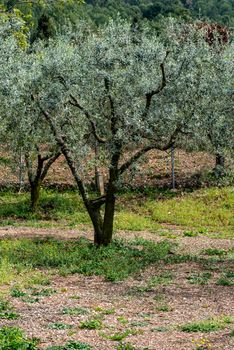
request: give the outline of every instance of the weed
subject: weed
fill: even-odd
[[[128,329],[123,332],[117,332],[114,334],[106,337],[110,340],[115,341],[121,341],[131,334],[132,334],[132,330]]]
[[[102,322],[98,319],[89,319],[91,320],[84,321],[80,323],[79,327],[82,329],[90,329],[88,330],[101,329],[102,327]]]
[[[39,296],[44,297],[54,295],[52,294],[57,293],[57,291],[50,288],[41,289],[33,288],[31,290],[31,295],[34,296]]]
[[[117,346],[116,350],[134,350],[135,348],[129,343],[124,343],[126,344],[122,343],[119,343]]]
[[[164,327],[159,327],[161,326],[157,327],[156,327],[151,330],[151,331],[156,332],[167,332],[168,330],[168,328]]]
[[[234,218],[232,213],[233,203],[233,191],[231,187],[221,188],[214,188],[204,189],[196,191],[191,194],[187,194],[181,198],[177,198],[161,201],[147,201],[145,206],[152,215],[152,219],[159,223],[167,223],[190,227],[196,231],[202,227],[206,227],[209,232],[220,232],[225,233],[233,237]]]
[[[232,336],[230,337],[234,337],[234,330],[232,330],[230,335]]]
[[[197,237],[198,235],[198,233],[193,231],[184,231],[183,235],[185,236],[183,237]]]
[[[72,327],[73,326],[69,324],[59,323],[50,323],[49,325],[48,323],[48,328],[52,329],[61,330],[71,329]]]
[[[202,253],[206,255],[213,256],[213,255],[218,256],[222,256],[227,253],[225,250],[214,248],[209,248],[202,251]]]
[[[172,308],[170,306],[166,305],[160,305],[156,307],[156,310],[160,312],[167,312],[172,311]]]
[[[17,298],[23,297],[27,295],[27,293],[26,293],[21,290],[17,288],[13,288],[10,293],[11,296]]]
[[[37,297],[33,297],[28,296],[24,297],[22,299],[23,302],[28,303],[36,303],[40,301],[41,300]]]
[[[5,300],[1,300],[0,303],[0,319],[6,319],[13,320],[19,318],[19,314],[11,310],[13,309],[9,302]]]
[[[193,339],[192,343],[193,343],[195,347],[194,350],[211,350],[212,348],[210,341],[207,339],[203,338],[195,341]]]
[[[117,316],[117,320],[123,325],[125,325],[129,322],[128,321],[125,317],[121,316],[119,316],[118,318]]]
[[[96,312],[100,312],[104,315],[106,315],[115,314],[115,310],[114,308],[108,309],[103,308],[98,306],[99,307],[95,307],[94,309]]]
[[[29,350],[35,350],[37,349],[36,345],[38,341],[34,339],[27,339],[19,328],[11,327],[4,327],[0,329],[0,349],[3,350],[20,350],[20,349],[24,350],[28,349]]]
[[[222,318],[212,318],[198,322],[190,323],[183,325],[179,327],[181,331],[186,332],[211,332],[220,330],[224,328],[228,325],[233,322],[232,318],[228,316],[226,316]]]
[[[145,287],[139,287],[138,286],[137,291],[142,292],[148,292],[152,290],[155,286],[160,285],[166,285],[170,284],[173,278],[173,274],[170,272],[164,272],[163,274],[156,276],[155,276],[150,279]]]
[[[144,322],[137,321],[133,321],[135,322],[131,322],[130,325],[134,327],[144,327],[148,325],[150,323],[147,321],[142,321]]]
[[[65,314],[74,316],[85,315],[89,313],[89,309],[81,307],[67,307],[63,309],[62,313]]]
[[[85,343],[78,341],[70,341],[64,345],[60,346],[51,346],[46,349],[47,350],[91,350],[92,348],[92,346],[86,343]]]
[[[196,284],[203,285],[207,284],[212,276],[212,274],[208,272],[203,272],[205,273],[194,273],[187,277],[188,280],[190,284]]]
[[[222,277],[220,277],[216,283],[217,285],[224,286],[230,286],[234,285],[234,281],[233,281],[229,279],[224,276]]]

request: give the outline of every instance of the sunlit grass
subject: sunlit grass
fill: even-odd
[[[204,189],[182,195],[167,191],[149,191],[142,194],[138,192],[131,192],[120,194],[118,198],[114,226],[115,231],[119,230],[160,232],[160,228],[164,224],[176,225],[183,230],[187,230],[192,231],[195,237],[198,234],[211,234],[215,237],[234,237],[234,189],[230,187],[226,188],[218,188]],[[11,225],[18,226],[28,226],[38,228],[48,228],[52,227],[63,228],[91,229],[91,223],[80,197],[76,191],[67,191],[61,192],[43,189],[40,202],[40,208],[37,214],[31,214],[29,208],[29,193],[23,193],[1,192],[0,199],[0,224],[3,226]]]
[[[199,230],[201,228],[206,228],[209,232],[226,233],[234,237],[234,190],[231,188],[214,188],[210,189],[200,190],[184,196],[163,201],[148,201],[145,205],[152,214],[152,219],[160,223],[166,223],[193,228]]]

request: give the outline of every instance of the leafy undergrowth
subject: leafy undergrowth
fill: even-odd
[[[75,241],[69,241],[48,239],[44,240],[36,239],[22,239],[12,240],[8,239],[0,242],[0,260],[5,262],[5,275],[9,277],[8,272],[12,270],[12,279],[16,274],[16,270],[20,270],[40,268],[53,269],[59,269],[60,274],[65,275],[72,273],[81,273],[85,275],[101,275],[110,281],[116,281],[121,280],[151,264],[156,263],[167,257],[171,247],[170,243],[166,241],[157,243],[141,239],[140,241],[137,240],[126,243],[123,241],[114,241],[110,246],[97,249],[93,244],[86,240],[82,239]]]
[[[0,350],[37,350],[37,340],[35,339],[28,339],[24,336],[23,331],[18,328],[14,327],[4,327],[0,329]]]

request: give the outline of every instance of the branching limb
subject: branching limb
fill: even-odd
[[[61,154],[61,152],[58,152],[52,156],[48,156],[50,157],[46,159],[48,160],[47,163],[45,165],[41,175],[41,180],[43,181],[46,176],[48,172],[48,171],[54,162],[58,159]],[[44,161],[46,160],[45,158],[47,157],[43,157]]]
[[[93,134],[96,139],[99,143],[105,143],[106,141],[107,140],[103,138],[98,135],[97,128],[95,123],[92,119],[91,115],[90,114],[84,107],[80,105],[79,101],[72,95],[70,94],[71,101],[70,99],[69,103],[73,106],[76,107],[82,111],[88,120],[91,126]]]
[[[158,94],[165,88],[167,81],[166,82],[165,66],[165,62],[170,52],[168,51],[167,50],[166,55],[163,61],[160,65],[161,73],[162,74],[161,83],[159,87],[157,89],[145,94],[146,101],[145,108],[143,115],[143,118],[147,117],[151,104],[153,96],[157,95]]]
[[[145,154],[149,151],[153,149],[156,149],[161,151],[165,151],[172,147],[175,143],[177,136],[181,129],[180,125],[179,125],[166,143],[162,145],[161,143],[153,143],[145,147],[140,150],[127,161],[123,164],[121,166],[119,169],[119,173],[120,175],[124,173],[125,171],[129,169],[129,167],[133,164]]]

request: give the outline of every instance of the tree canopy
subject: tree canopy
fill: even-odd
[[[227,130],[233,124],[233,92],[232,88],[233,76],[233,46],[229,44],[222,45],[218,40],[211,45],[205,38],[203,30],[199,30],[193,25],[170,20],[166,22],[160,36],[155,34],[150,26],[145,25],[139,26],[120,18],[95,31],[85,23],[81,23],[75,32],[61,35],[45,44],[41,43],[32,46],[30,53],[20,50],[18,54],[12,56],[13,49],[17,49],[13,39],[4,38],[5,50],[1,52],[2,60],[5,64],[1,91],[4,102],[8,108],[8,113],[2,118],[18,118],[21,122],[22,127],[37,125],[32,131],[33,138],[41,135],[50,127],[49,138],[55,141],[66,158],[94,227],[96,245],[108,244],[112,239],[116,192],[121,184],[121,178],[144,154],[153,149],[166,150],[184,138],[189,137],[194,140],[201,138],[207,139],[211,126],[218,140],[222,140],[225,128],[225,143],[228,147],[230,137]],[[96,141],[103,153],[102,161],[108,172],[105,195],[94,199],[88,194],[85,183],[87,169],[82,164],[92,161],[93,145]],[[123,156],[130,151],[128,158]],[[217,147],[217,141],[212,145]],[[103,204],[105,209],[101,211]]]

